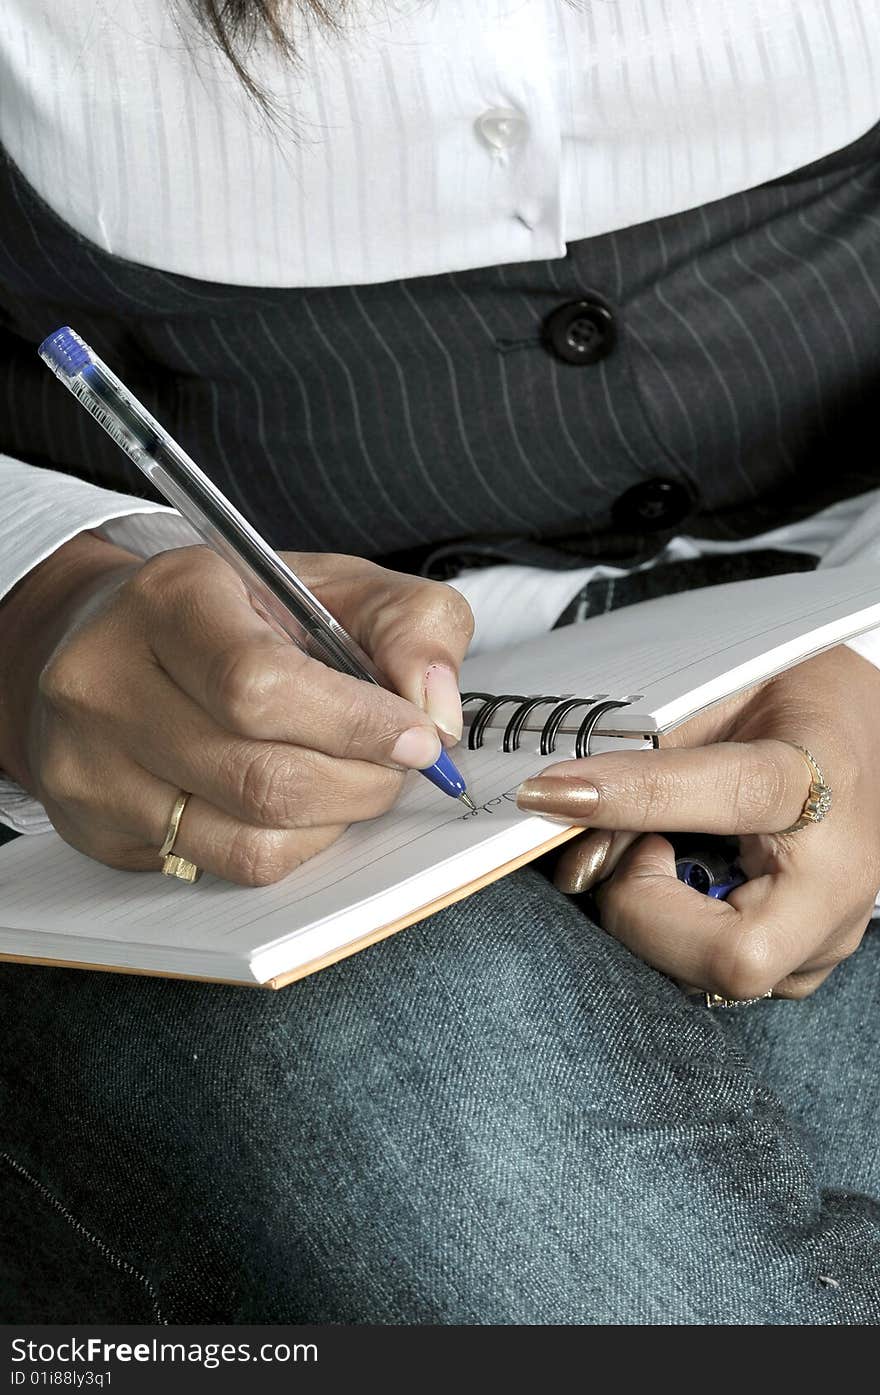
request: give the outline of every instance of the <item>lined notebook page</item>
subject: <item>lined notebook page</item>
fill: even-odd
[[[206,877],[194,888],[158,877],[112,871],[76,853],[54,835],[18,839],[0,852],[0,953],[117,965],[260,982],[319,958],[450,893],[559,835],[559,825],[517,813],[511,795],[521,780],[566,753],[540,758],[535,734],[519,753],[505,754],[493,743],[480,751],[455,753],[479,812],[471,816],[416,775],[410,775],[402,801],[390,816],[351,828],[337,843],[277,886],[246,890]],[[721,676],[735,663],[735,688],[802,658],[816,643],[827,645],[880,622],[880,581],[872,568],[842,568],[714,588],[653,602],[554,633],[510,651],[467,662],[462,685],[496,692],[641,693],[634,724],[650,731],[650,721],[667,722],[669,711],[734,689]]]
[[[455,752],[478,811],[474,816],[416,774],[409,775],[403,797],[392,815],[350,828],[339,841],[276,886],[242,889],[206,875],[194,888],[159,877],[109,869],[77,853],[54,834],[20,838],[0,851],[0,953],[100,963],[222,978],[264,981],[322,956],[449,893],[526,852],[545,845],[560,832],[560,825],[517,812],[512,797],[518,782],[559,757],[539,757],[532,748],[514,756],[495,750]]]
[[[483,655],[465,665],[463,684],[496,693],[517,692],[524,672],[529,674],[528,691],[535,692],[535,680],[550,682],[546,692],[644,696],[629,708],[611,712],[597,724],[596,731],[667,731],[713,702],[748,687],[825,648],[880,625],[880,573],[875,565],[841,567],[715,586],[646,602],[548,634],[516,649]],[[563,725],[562,731],[575,730],[584,715],[582,710]],[[491,726],[504,726],[512,708],[499,711]],[[536,713],[535,722],[547,716],[545,711]]]

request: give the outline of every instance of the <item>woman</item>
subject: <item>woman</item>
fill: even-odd
[[[484,644],[668,589],[876,556],[878,471],[862,443],[877,368],[880,10],[875,0],[740,3],[403,5],[145,4],[121,20],[98,0],[58,18],[45,0],[15,0],[3,37],[2,363],[4,368],[0,764],[8,776],[4,819],[23,832],[51,822],[70,843],[112,866],[155,870],[179,792],[189,793],[174,851],[219,876],[247,884],[277,880],[356,820],[390,808],[407,769],[426,764],[462,730],[456,676],[475,615]],[[876,1149],[877,937],[865,936],[880,879],[880,642],[875,634],[807,662],[693,722],[661,753],[566,763],[523,787],[519,802],[590,828],[548,878],[527,869],[387,943],[274,996],[183,982],[3,966],[3,1309],[7,1320],[138,1321],[857,1323],[880,1317]],[[41,367],[33,346],[70,321],[269,536],[394,679],[400,696],[369,692],[304,660],[265,625],[234,578],[167,513],[141,498],[129,464]],[[738,834],[749,881],[722,906],[677,884],[667,831]],[[804,816],[817,769],[834,789],[832,813],[817,827]],[[726,1002],[759,1000],[725,1014],[694,1004],[679,982]],[[601,930],[564,894],[596,887]]]

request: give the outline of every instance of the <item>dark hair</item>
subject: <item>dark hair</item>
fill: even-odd
[[[335,28],[348,0],[189,0],[190,5],[206,32],[219,46],[247,91],[265,110],[269,104],[266,95],[248,70],[248,58],[257,44],[268,38],[278,51],[292,61],[296,61],[297,53],[290,22],[294,16],[307,23],[313,21],[325,27]]]

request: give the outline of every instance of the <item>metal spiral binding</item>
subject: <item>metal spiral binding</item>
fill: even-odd
[[[583,720],[576,734],[575,741],[575,757],[579,759],[591,755],[591,738],[596,725],[605,712],[630,705],[630,700],[613,700],[609,699],[596,704]]]
[[[558,704],[562,699],[557,696],[549,696],[545,695],[526,700],[515,711],[505,728],[501,747],[506,754],[519,749],[519,739],[526,721],[533,711],[541,706]]]
[[[540,750],[540,755],[547,755],[555,753],[556,747],[556,739],[563,721],[568,714],[580,707],[588,707],[601,701],[608,694],[604,694],[583,698],[571,698],[562,702],[555,708],[546,721],[541,733]]]
[[[565,717],[572,711],[585,706],[589,708],[575,735],[574,750],[576,759],[591,755],[591,738],[597,724],[606,711],[631,705],[632,699],[611,699],[606,693],[584,698],[565,698],[550,695],[532,696],[467,692],[462,695],[462,706],[472,702],[481,702],[482,706],[471,723],[468,736],[468,749],[482,749],[486,728],[493,717],[505,704],[518,704],[505,727],[502,742],[502,750],[507,753],[519,750],[521,735],[528,717],[540,706],[553,705],[553,709],[541,728],[540,751],[542,755],[555,754],[558,735]]]
[[[464,693],[462,697],[462,707],[470,701],[481,700],[483,705],[471,724],[468,736],[468,748],[473,750],[482,748],[485,728],[493,715],[502,706],[510,702],[521,704],[526,700],[520,695],[495,695],[484,693]]]

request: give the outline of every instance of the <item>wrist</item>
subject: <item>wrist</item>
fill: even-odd
[[[35,707],[40,673],[54,650],[68,632],[110,586],[119,583],[141,564],[141,559],[90,532],[82,532],[69,540],[29,572],[0,603],[0,769],[28,788],[32,787],[27,756],[27,730]]]

